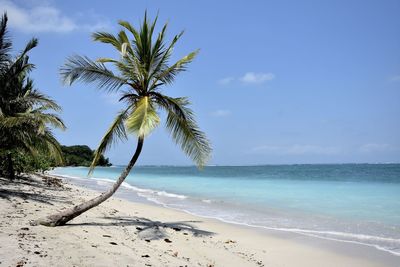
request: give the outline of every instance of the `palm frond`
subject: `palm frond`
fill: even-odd
[[[60,144],[58,142],[54,136],[49,128],[45,127],[45,129],[39,134],[33,136],[29,139],[23,139],[21,145],[20,143],[19,148],[26,153],[28,153],[35,157],[40,154],[45,154],[49,156],[55,160],[56,164],[64,164],[64,159]]]
[[[209,159],[212,150],[209,142],[204,133],[201,131],[196,123],[193,112],[188,106],[190,103],[187,98],[176,98],[168,97],[159,93],[151,93],[154,99],[167,113],[166,127],[171,133],[172,137],[181,148],[200,168],[204,166]]]
[[[45,128],[47,124],[49,124],[58,129],[65,130],[66,126],[65,125],[60,117],[54,114],[42,113],[40,108],[34,110],[30,110],[23,113],[18,113],[13,116],[9,116],[0,118],[0,126],[8,128],[15,128],[23,125],[30,126],[30,130],[33,134],[36,128],[41,130]]]
[[[25,124],[25,125],[31,122],[32,122],[32,120],[30,116],[26,115],[26,113],[20,113],[22,114],[17,114],[14,116],[4,116],[1,118],[0,119],[0,126],[3,130],[7,128],[11,128],[10,129],[19,127],[20,126]]]
[[[7,30],[7,26],[8,18],[6,13],[4,13],[1,18],[0,21],[0,68],[4,67],[8,64],[10,60],[10,56],[9,52],[11,51],[12,45],[11,39],[9,38]]]
[[[103,43],[110,44],[119,51],[121,51],[121,48],[122,44],[118,39],[117,37],[116,37],[112,34],[105,32],[96,32],[92,34],[92,38],[94,41],[98,41]]]
[[[95,62],[86,57],[74,56],[75,57],[70,57],[61,69],[61,75],[64,82],[65,83],[70,85],[74,82],[78,80],[84,82],[90,83],[92,82],[97,83],[98,87],[106,90],[107,91],[111,91],[116,90],[126,83],[126,79],[123,78],[116,75],[110,70],[105,67],[104,64]]]
[[[58,115],[54,114],[46,113],[42,113],[40,108],[33,110],[30,112],[31,116],[30,117],[35,120],[39,120],[42,125],[47,125],[49,124],[53,126],[53,127],[61,130],[65,130],[67,128],[66,127],[63,121]]]
[[[61,147],[59,143],[49,129],[46,129],[45,133],[42,137],[43,141],[44,141],[46,146],[44,150],[48,152],[49,152],[49,154],[56,162],[56,164],[64,164],[64,160],[63,153],[61,149]]]
[[[150,78],[152,78],[157,74],[159,74],[161,70],[167,68],[168,64],[168,61],[172,53],[174,47],[177,42],[182,36],[185,33],[182,30],[179,34],[175,35],[173,39],[169,45],[165,50],[162,49],[164,45],[160,46],[158,53],[157,51],[157,57],[154,61],[152,73],[151,72]],[[165,24],[162,31],[160,33],[157,41],[153,48],[155,54],[157,47],[156,49],[157,42],[163,42],[164,36],[167,26],[167,24]],[[149,88],[153,90],[153,87]],[[155,84],[154,82],[153,85]]]
[[[100,158],[105,152],[108,149],[116,142],[119,140],[126,140],[127,136],[124,123],[126,121],[127,117],[130,107],[126,109],[121,111],[120,111],[110,127],[107,131],[94,153],[94,158],[91,164],[89,171],[89,175],[92,173]]]
[[[16,57],[10,66],[9,66],[7,70],[8,74],[8,77],[12,77],[16,78],[21,77],[27,74],[28,73],[35,67],[34,64],[29,63],[29,57],[27,54],[30,50],[37,46],[38,42],[37,38],[32,38],[27,44],[23,51],[19,54]]]
[[[29,61],[29,57],[25,55],[25,56],[20,55],[14,60],[13,60],[6,70],[3,77],[5,79],[9,79],[8,84],[10,85],[14,83],[17,83],[23,80],[23,78],[27,76],[27,75],[35,66],[35,65],[28,62]]]
[[[154,75],[154,79],[151,87],[149,88],[154,88],[157,83],[157,82],[161,82],[164,84],[169,84],[173,83],[174,80],[176,75],[183,71],[185,71],[187,66],[195,57],[198,54],[199,50],[197,50],[191,53],[190,53],[179,60],[174,64],[157,74]]]
[[[118,35],[118,39],[121,44],[122,44],[121,49],[121,56],[124,57],[130,56],[131,57],[135,57],[134,52],[129,39],[124,30],[121,30]],[[124,50],[126,51],[123,51]]]
[[[62,108],[55,101],[51,99],[47,96],[41,93],[37,90],[35,90],[29,91],[31,90],[27,91],[26,92],[24,96],[17,99],[15,100],[20,102],[33,107],[34,106],[40,106],[42,110],[45,110],[50,109],[55,111],[58,112],[62,111]]]
[[[22,52],[19,56],[19,57],[23,57],[27,55],[26,54],[32,49],[35,48],[38,44],[38,39],[36,38],[32,38],[27,44]]]
[[[139,99],[135,104],[134,110],[129,116],[126,122],[126,126],[128,131],[134,133],[140,137],[145,137],[155,129],[158,125],[160,121],[159,117],[155,109],[148,96],[144,96]]]
[[[118,60],[110,58],[99,58],[95,61],[103,64],[104,63],[112,63],[120,72],[122,79],[125,79],[126,83],[127,84],[131,84],[133,83],[140,84],[140,75],[138,70],[138,66],[136,64],[132,64],[129,60]],[[134,86],[133,89],[137,90],[138,86]]]
[[[137,50],[140,50],[142,45],[141,42],[140,35],[138,31],[128,22],[123,20],[119,20],[121,21],[118,21],[118,24],[123,27],[127,30],[134,36],[134,40],[133,42],[137,48],[140,48]]]
[[[128,91],[123,93],[119,100],[120,102],[122,101],[126,101],[129,105],[134,106],[136,105],[136,103],[140,98],[140,96],[138,94],[134,93],[132,93]]]

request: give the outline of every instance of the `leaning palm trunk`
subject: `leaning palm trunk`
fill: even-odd
[[[172,84],[177,74],[185,70],[187,65],[194,59],[198,51],[191,52],[173,64],[168,63],[175,44],[182,35],[182,33],[175,36],[169,45],[164,42],[167,25],[166,23],[159,34],[154,34],[157,18],[151,24],[147,19],[146,13],[140,30],[136,30],[131,24],[125,21],[118,22],[124,29],[119,32],[117,36],[104,32],[97,32],[93,34],[93,39],[113,46],[118,51],[119,59],[107,58],[100,58],[94,61],[86,57],[76,56],[69,58],[61,69],[61,74],[65,83],[70,85],[76,81],[88,83],[98,83],[98,87],[109,92],[120,92],[122,97],[118,100],[128,104],[118,114],[97,147],[89,172],[93,171],[99,159],[116,141],[128,139],[128,133],[139,137],[138,146],[132,159],[117,181],[109,191],[87,202],[61,213],[51,216],[37,222],[44,225],[53,226],[62,225],[91,208],[98,205],[110,197],[122,183],[135,163],[141,151],[144,137],[148,136],[158,125],[160,121],[158,110],[166,111],[166,127],[170,132],[173,139],[192,160],[200,167],[204,166],[209,158],[212,149],[206,136],[199,128],[195,120],[193,112],[189,107],[190,103],[186,97],[170,97],[161,93],[161,86]],[[118,73],[116,74],[105,66],[113,64]],[[128,34],[134,38],[129,41]]]
[[[144,138],[139,136],[137,147],[135,152],[129,163],[118,179],[109,190],[94,198],[88,201],[75,206],[65,211],[55,214],[49,216],[43,219],[40,219],[35,223],[38,224],[55,227],[54,226],[66,225],[64,224],[90,209],[97,206],[112,196],[117,190],[124,181],[128,175],[135,164],[141,152],[143,145]]]

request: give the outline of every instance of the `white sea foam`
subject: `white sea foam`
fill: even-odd
[[[55,176],[61,178],[75,179],[80,180],[86,180],[86,178],[76,177],[78,176],[73,176],[62,174],[57,174],[50,172],[49,171],[49,175]]]
[[[229,220],[216,216],[212,216],[202,215],[195,212],[192,212],[186,209],[173,207],[168,205],[164,203],[158,203],[163,206],[171,209],[183,211],[192,215],[203,217],[205,218],[216,219],[223,222],[238,225],[276,231],[290,232],[304,235],[322,239],[340,242],[350,243],[367,246],[373,247],[379,250],[387,252],[396,256],[400,256],[400,239],[387,238],[383,237],[360,234],[355,234],[342,232],[330,231],[322,231],[293,228],[272,227],[252,224],[248,223]],[[365,242],[368,241],[389,242],[389,249],[388,246],[380,245],[372,243]],[[340,238],[340,237],[353,238],[351,239]]]
[[[103,178],[99,178],[94,177],[90,178],[90,179],[102,182],[109,183],[107,184],[111,183],[114,183],[115,181],[115,180]]]
[[[148,197],[147,200],[160,205],[166,207],[164,203],[159,201],[158,200],[154,198]]]
[[[124,187],[140,193],[139,195],[143,197],[158,196],[165,197],[182,199],[186,199],[187,197],[188,196],[177,194],[171,193],[164,191],[160,191],[148,189],[145,189],[134,186],[126,182],[123,182],[122,185]]]
[[[147,193],[152,193],[156,191],[154,191],[149,189],[145,189],[134,186],[129,184],[130,183],[124,182],[123,181],[122,186],[128,189],[130,189],[138,192]]]
[[[138,195],[146,198],[150,201],[155,202],[156,199],[153,197],[157,196],[173,198],[182,199],[186,199],[187,197],[188,196],[177,194],[171,193],[164,191],[160,191],[148,189],[145,189],[134,186],[126,182],[122,182],[122,187],[138,192]],[[87,178],[82,178],[74,176],[61,174],[57,174],[51,173],[51,175],[62,177],[70,179],[75,179],[88,181],[90,178],[90,180],[94,180],[99,185],[108,185],[115,182],[115,180],[104,178],[95,177]],[[158,201],[156,202],[159,204],[162,202]]]
[[[161,196],[174,198],[185,199],[188,197],[184,195],[182,195],[172,193],[168,193],[164,191],[159,191],[158,190],[157,195]]]

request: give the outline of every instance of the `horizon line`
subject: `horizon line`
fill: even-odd
[[[358,163],[354,162],[344,162],[342,163],[285,163],[273,164],[265,163],[259,164],[237,165],[215,164],[206,165],[203,167],[242,167],[263,166],[281,166],[304,165],[381,165],[400,164],[400,162],[362,162]],[[196,165],[184,164],[139,164],[135,166],[138,167],[197,167]],[[116,166],[125,166],[127,165],[121,164],[113,164],[109,167]],[[99,167],[103,167],[101,166],[96,166]],[[79,167],[83,167],[85,166],[81,166]]]

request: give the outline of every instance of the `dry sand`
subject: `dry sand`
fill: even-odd
[[[112,198],[101,205],[89,211],[70,222],[67,226],[51,228],[42,226],[31,226],[29,222],[92,197],[98,193],[66,183],[59,187],[54,184],[50,186],[38,176],[32,176],[26,180],[18,180],[11,183],[7,179],[0,178],[0,266],[239,266],[370,266],[399,266],[400,258],[369,247],[305,237],[301,235],[262,231],[228,224],[214,220],[197,217],[186,213],[151,205],[139,204],[116,198]]]

